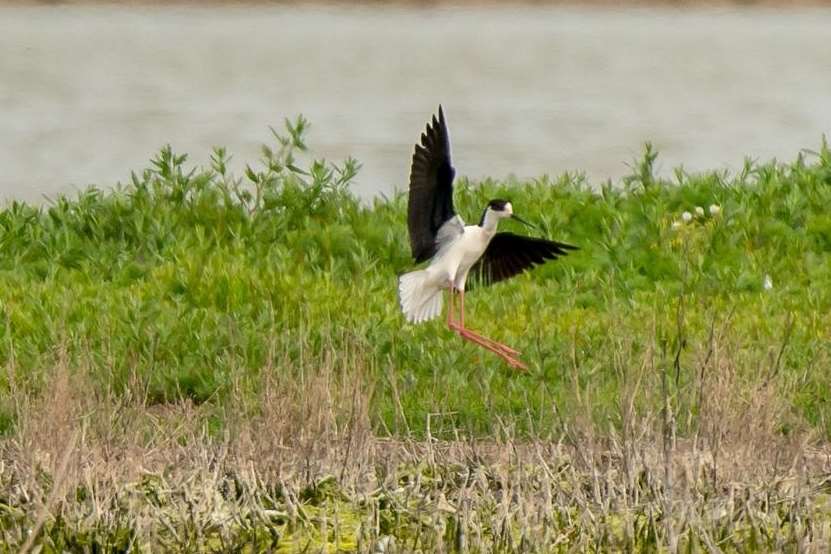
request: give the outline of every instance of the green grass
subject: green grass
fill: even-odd
[[[265,366],[298,379],[285,360],[306,360],[346,348],[363,351],[374,390],[370,411],[376,430],[395,434],[422,433],[427,414],[446,414],[432,433],[492,434],[496,415],[519,432],[546,433],[581,402],[574,390],[591,395],[591,418],[615,420],[630,361],[647,357],[664,379],[677,409],[695,415],[700,410],[695,385],[712,330],[725,328],[744,377],[773,379],[782,386],[794,415],[827,436],[831,431],[831,394],[827,377],[831,300],[831,153],[827,145],[788,164],[748,162],[736,176],[721,172],[689,175],[679,169],[669,181],[654,175],[655,154],[649,146],[623,183],[595,188],[580,174],[519,180],[456,181],[458,212],[473,222],[489,197],[509,197],[519,214],[540,225],[545,236],[580,246],[581,250],[509,282],[470,291],[467,304],[469,326],[522,350],[531,370],[522,375],[509,370],[499,359],[453,337],[441,321],[411,327],[401,317],[396,298],[396,275],[411,267],[406,230],[406,196],[363,203],[349,191],[359,164],[306,161],[302,118],[288,128],[242,178],[230,175],[225,151],[216,149],[210,168],[190,167],[186,158],[165,147],[130,183],[112,190],[91,189],[38,206],[12,201],[0,213],[0,362],[9,369],[0,376],[0,428],[7,433],[16,426],[11,390],[37,391],[50,379],[47,369],[59,358],[87,366],[95,388],[120,394],[138,386],[151,405],[187,398],[214,409],[214,431],[220,432],[232,389],[256,393]],[[677,229],[682,212],[719,205],[720,215],[699,217]],[[762,287],[767,274],[774,288]]]

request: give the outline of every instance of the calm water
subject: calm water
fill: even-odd
[[[455,162],[460,175],[527,176],[583,170],[594,180],[619,177],[647,139],[659,146],[662,172],[683,163],[688,169],[738,167],[744,156],[792,159],[801,148],[817,148],[822,134],[831,132],[831,11],[715,10],[698,11],[547,8],[450,10],[293,8],[188,8],[35,7],[0,9],[0,196],[34,200],[91,183],[106,185],[125,179],[165,142],[204,164],[212,145],[226,145],[240,162],[256,159],[259,143],[270,138],[268,127],[302,111],[314,123],[309,141],[317,155],[338,159],[351,154],[363,162],[358,191],[366,196],[405,187],[412,144],[439,101],[445,105],[453,134]]]

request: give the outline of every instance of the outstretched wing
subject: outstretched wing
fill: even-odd
[[[487,285],[510,278],[528,269],[565,255],[572,250],[578,250],[575,246],[539,238],[521,236],[508,232],[500,232],[493,237],[483,255],[470,271],[475,285]]]
[[[438,117],[434,116],[421,137],[421,143],[416,145],[412,160],[409,190],[408,217],[408,225],[412,254],[417,263],[431,258],[438,249],[437,239],[448,240],[455,237],[464,226],[456,216],[453,206],[453,190],[452,185],[455,173],[451,163],[448,131],[441,106],[439,106]],[[442,229],[447,222],[448,226]]]

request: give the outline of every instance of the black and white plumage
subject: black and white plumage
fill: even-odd
[[[449,137],[442,110],[440,106],[438,118],[434,117],[421,137],[421,144],[416,144],[412,160],[409,189],[408,227],[412,252],[416,262],[426,261],[435,255],[438,245],[437,238],[442,227],[456,216],[453,204],[453,180],[456,173],[451,164]],[[464,224],[460,219],[447,228],[448,232],[457,233]]]
[[[477,282],[487,285],[504,280],[519,274],[528,269],[565,255],[571,250],[578,248],[567,244],[539,238],[521,236],[508,232],[498,232],[491,240],[482,257],[474,266],[471,271]]]
[[[419,323],[438,317],[442,308],[442,291],[449,288],[451,305],[448,314],[448,325],[462,336],[495,352],[517,367],[525,367],[507,353],[516,351],[464,329],[464,293],[468,275],[475,274],[477,283],[486,285],[507,279],[537,265],[556,259],[577,247],[563,243],[506,232],[497,232],[498,221],[511,218],[529,225],[513,213],[511,201],[492,199],[485,208],[478,225],[466,225],[453,207],[453,181],[455,173],[451,160],[449,135],[443,111],[439,106],[438,117],[434,116],[422,135],[420,144],[416,144],[411,167],[408,212],[408,227],[413,258],[418,262],[431,260],[426,268],[404,274],[399,279],[399,297],[402,310],[408,322]],[[454,321],[452,312],[453,295],[459,293],[461,305],[460,320]]]

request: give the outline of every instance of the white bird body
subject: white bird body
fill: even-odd
[[[470,270],[486,251],[489,244],[495,235],[499,219],[512,216],[511,203],[506,203],[504,210],[497,212],[490,208],[486,209],[481,225],[466,225],[458,215],[442,226],[437,236],[438,250],[426,269],[403,274],[399,280],[399,293],[403,312],[408,321],[418,323],[435,318],[441,313],[442,303],[441,291],[450,287],[451,282],[455,291],[463,292]]]
[[[452,282],[456,291],[464,291],[467,277],[471,268],[482,256],[495,233],[495,229],[488,230],[476,225],[470,225],[464,227],[464,232],[447,248],[447,252],[443,257],[441,252],[437,255],[434,263],[437,268],[446,269],[445,278],[447,283]]]

